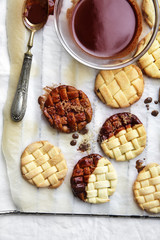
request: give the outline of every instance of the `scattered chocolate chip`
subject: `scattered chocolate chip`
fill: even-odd
[[[86,127],[84,128],[78,132],[83,135],[84,135],[88,133],[88,129]]]
[[[156,117],[159,113],[157,110],[153,110],[151,113],[152,116]]]
[[[74,133],[72,136],[73,139],[78,139],[79,137],[78,133]]]
[[[150,103],[152,102],[152,98],[151,97],[147,97],[144,101],[145,104]]]
[[[77,141],[76,140],[72,140],[70,143],[71,146],[75,146],[77,143]]]
[[[135,168],[137,169],[138,173],[146,166],[142,165],[145,163],[141,160],[138,160],[137,159]]]
[[[154,101],[155,104],[159,104],[158,103],[157,99],[156,101]]]
[[[84,152],[90,149],[90,144],[86,141],[88,140],[83,140],[85,141],[81,143],[78,149],[78,151]]]

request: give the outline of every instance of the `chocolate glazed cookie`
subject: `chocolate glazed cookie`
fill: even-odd
[[[91,120],[92,118],[92,109],[91,104],[88,98],[84,92],[75,88],[71,86],[62,85],[55,88],[45,88],[46,93],[42,96],[39,97],[38,102],[44,115],[52,127],[62,132],[68,133],[82,130]]]
[[[113,194],[115,190],[117,183],[117,178],[116,173],[112,165],[108,159],[102,157],[101,155],[97,154],[91,154],[89,155],[84,157],[78,161],[74,168],[71,179],[71,184],[72,190],[75,196],[82,200],[86,202],[93,203],[104,203],[109,201],[109,196]]]
[[[129,160],[134,158],[143,152],[144,149],[146,144],[146,134],[145,129],[143,125],[139,119],[134,115],[130,113],[126,112],[122,113],[119,113],[112,116],[106,120],[101,129],[100,132],[98,141],[99,141],[101,147],[105,154],[109,156],[110,158],[114,158],[118,161],[122,161]]]

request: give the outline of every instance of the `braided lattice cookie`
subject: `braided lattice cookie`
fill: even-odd
[[[39,97],[38,101],[45,117],[46,117],[48,121],[53,128],[55,128],[60,131],[68,133],[72,132],[79,131],[85,127],[87,123],[91,122],[92,116],[92,108],[90,102],[88,98],[84,92],[75,88],[71,86],[61,85],[61,86],[54,88],[45,88],[46,92],[44,95]]]
[[[133,186],[133,190],[135,199],[138,204],[142,209],[152,213],[159,213],[160,211],[160,165],[159,165],[155,163],[152,163],[143,168],[143,169],[138,175],[138,176]]]
[[[140,67],[149,77],[156,78],[160,78],[160,30],[157,34],[156,38],[151,46],[147,52],[140,58],[138,62],[140,66]],[[138,46],[137,53],[141,52],[147,44],[149,42],[151,35],[151,33],[149,33],[146,37],[141,40]]]
[[[74,168],[71,179],[71,184],[72,190],[75,196],[86,202],[93,203],[104,203],[109,201],[109,196],[113,194],[115,190],[117,183],[117,176],[113,166],[112,165],[109,160],[97,154],[92,154],[85,157],[78,161]]]
[[[127,112],[123,113],[119,113],[114,115],[107,119],[100,130],[99,139],[98,139],[102,149],[106,155],[107,155],[111,158],[115,158],[118,161],[124,161],[129,160],[134,158],[143,152],[144,149],[146,144],[146,134],[145,129],[143,125],[137,117],[130,113]]]
[[[134,103],[139,100],[142,95],[144,88],[144,81],[143,76],[141,71],[138,67],[134,65],[129,66],[121,69],[109,71],[105,70],[101,70],[98,74],[96,78],[95,85],[95,91],[97,95],[103,103],[114,108],[121,108],[128,107]]]
[[[142,9],[145,21],[147,22],[150,27],[153,27],[155,20],[155,12],[153,2],[152,0],[143,0],[142,5]],[[160,0],[158,0],[159,8],[160,6]],[[159,28],[160,30],[160,25]]]
[[[22,174],[25,180],[26,180],[30,183],[38,187],[44,187],[55,188],[59,187],[62,183],[65,177],[67,172],[67,168],[66,161],[64,157],[59,148],[55,147],[47,141],[40,141],[31,144],[28,146],[26,148],[22,154],[21,159],[21,168]]]

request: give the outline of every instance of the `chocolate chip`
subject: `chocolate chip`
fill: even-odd
[[[152,102],[152,98],[151,97],[147,97],[144,101],[145,104],[150,103]]]
[[[154,101],[155,104],[159,104],[158,103],[157,99],[156,101]]]
[[[79,137],[78,133],[74,133],[72,136],[73,139],[78,139]]]
[[[77,143],[77,141],[76,140],[72,140],[70,143],[71,146],[75,146]]]
[[[156,117],[159,113],[157,110],[153,110],[151,113],[152,116]]]

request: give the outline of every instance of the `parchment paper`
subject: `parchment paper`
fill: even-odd
[[[27,110],[23,121],[19,123],[12,122],[10,118],[10,109],[18,80],[23,58],[23,53],[25,52],[28,38],[28,34],[23,25],[21,19],[21,10],[23,1],[15,0],[16,1],[8,0],[8,15],[7,19],[8,47],[10,56],[11,68],[7,100],[4,109],[4,126],[2,144],[4,156],[6,161],[12,196],[14,202],[17,210],[28,212],[38,212],[84,214],[123,215],[149,215],[139,209],[134,201],[132,191],[132,186],[138,172],[135,168],[136,160],[146,158],[145,163],[155,162],[159,163],[160,153],[160,135],[159,116],[155,118],[150,114],[153,109],[159,110],[159,105],[151,104],[148,112],[143,102],[146,97],[150,96],[156,101],[158,97],[159,80],[146,78],[145,76],[145,89],[142,98],[130,108],[113,110],[101,103],[94,92],[94,82],[97,71],[93,69],[86,67],[76,61],[71,57],[67,53],[60,44],[56,35],[53,22],[53,16],[50,16],[45,28],[41,31],[37,32],[34,41],[32,70],[30,79]],[[111,160],[117,172],[118,178],[118,182],[117,189],[109,203],[98,205],[87,204],[74,197],[71,191],[70,184],[70,177],[74,166],[80,158],[90,153],[97,153],[104,155],[97,142],[97,138],[100,128],[106,119],[114,113],[128,111],[138,116],[145,126],[147,133],[147,146],[144,152],[138,157],[128,162],[118,162]],[[67,134],[59,133],[51,127],[42,115],[37,100],[42,93],[45,86],[51,86],[54,84],[65,84],[72,85],[79,89],[83,90],[88,96],[91,102],[93,109],[93,117],[92,122],[88,125],[89,133],[79,138],[77,146],[70,146],[71,134]],[[63,184],[57,189],[38,189],[28,183],[22,178],[20,170],[20,157],[22,152],[27,145],[37,140],[48,140],[53,144],[60,147],[67,160],[68,169],[68,173]],[[82,141],[87,138],[91,146],[91,150],[87,153],[82,153],[76,150]]]

